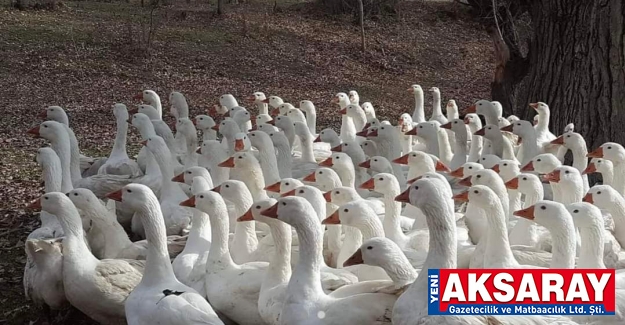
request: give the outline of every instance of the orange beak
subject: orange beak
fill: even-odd
[[[600,147],[595,150],[587,154],[587,157],[596,158],[603,158],[604,154],[603,151],[603,147]]]
[[[333,165],[332,157],[329,157],[323,161],[319,164],[321,166],[330,167],[334,166]]]
[[[410,187],[409,187],[404,191],[400,194],[401,195],[396,196],[394,200],[398,202],[409,203],[410,203],[409,197],[410,193]]]
[[[443,125],[441,125],[441,128],[447,129],[451,129],[452,128],[452,124],[453,123],[449,122]]]
[[[583,198],[583,202],[588,202],[586,203],[594,204],[594,202],[593,197],[591,193],[587,193]]]
[[[188,207],[196,207],[195,196],[191,196],[190,198],[186,200],[181,202],[179,205],[179,206]]]
[[[272,125],[275,126],[275,120],[273,119],[271,120],[266,122],[266,124]]]
[[[231,157],[217,165],[220,167],[224,167],[233,168],[235,167],[234,161],[234,157]]]
[[[129,118],[125,121],[127,121],[127,123],[132,124],[132,120],[133,119]]]
[[[26,209],[34,211],[39,211],[42,209],[41,202],[41,198],[38,198],[29,204],[26,208]]]
[[[500,173],[500,169],[498,164],[497,164],[493,166],[492,169],[494,171],[497,173]]]
[[[375,129],[373,130],[369,132],[368,131],[367,137],[377,137],[378,135],[378,131],[379,130]]]
[[[408,162],[409,154],[406,154],[402,156],[393,160],[392,162],[397,164],[408,165]]]
[[[469,202],[469,192],[467,191],[465,191],[463,192],[453,196],[452,199],[456,201],[463,202]]]
[[[407,181],[407,184],[411,184],[417,181],[422,178],[422,176],[418,176],[418,177],[413,178]]]
[[[37,116],[39,118],[47,118],[47,109],[46,111],[45,109],[41,111]]]
[[[253,95],[246,97],[246,100],[251,101],[255,101],[256,97]]]
[[[474,135],[484,136],[485,134],[485,127],[482,128],[477,131],[476,131]]]
[[[343,267],[348,267],[348,266],[364,264],[364,262],[362,256],[362,252],[360,248],[350,257],[350,258],[343,263]]]
[[[597,172],[595,164],[591,162],[587,167],[582,173],[583,175],[588,174],[594,173]]]
[[[530,161],[530,162],[521,168],[521,171],[525,172],[530,171],[534,171],[533,161]]]
[[[500,128],[501,131],[512,132],[513,132],[513,124],[510,124],[504,127]]]
[[[374,184],[374,180],[375,179],[371,178],[365,182],[358,187],[362,189],[374,190],[375,186]]]
[[[560,172],[559,170],[555,170],[549,173],[544,176],[544,180],[550,182],[558,183],[560,180]]]
[[[261,215],[272,218],[277,219],[278,217],[278,202],[268,209],[261,212]]]
[[[230,112],[228,109],[228,112],[227,110],[225,114],[222,115],[225,117],[230,117]]]
[[[135,108],[130,109],[128,112],[129,115],[131,116],[137,113],[138,113],[138,108],[135,107]]]
[[[244,150],[245,149],[245,145],[243,140],[241,139],[236,139],[234,148],[236,152],[239,152]]]
[[[520,210],[514,212],[513,215],[517,216],[530,220],[534,220],[534,215],[535,205],[530,206],[530,207]]]
[[[468,187],[472,186],[471,177],[472,176],[469,176],[462,179],[462,180],[458,182],[458,184],[464,186]]]
[[[332,98],[331,103],[333,103],[338,104],[339,102],[339,98],[336,96]]]
[[[476,113],[476,106],[475,104],[470,106],[466,109],[465,108],[464,115],[465,115],[469,113]]]
[[[359,167],[366,168],[371,168],[371,160],[367,160],[363,162],[358,165]]]
[[[136,94],[133,98],[133,99],[138,100],[142,100],[143,98],[143,93],[140,93]]]
[[[218,186],[210,190],[217,193],[219,193],[221,194],[221,185],[218,185]]]
[[[275,183],[265,187],[264,190],[276,193],[279,193],[280,191],[281,186],[281,182],[277,182]]]
[[[470,123],[470,119],[466,117],[464,119],[463,118],[464,124],[469,124]]]
[[[444,164],[440,161],[436,161],[435,170],[439,172],[450,172],[451,170]]]
[[[519,182],[518,177],[514,177],[505,183],[506,188],[514,190],[517,190],[518,188]]]
[[[215,125],[210,128],[215,131],[219,131],[219,125]]]
[[[538,107],[538,103],[531,103],[528,105],[534,109],[537,109]]]
[[[321,137],[322,136],[318,135],[313,142],[318,143],[318,142],[322,142]]]
[[[217,114],[217,107],[219,107],[219,105],[215,105],[207,110],[207,114],[210,116],[216,116]]]
[[[201,154],[202,152],[201,147],[199,147],[196,149],[196,153]]]
[[[171,130],[175,132],[177,131],[176,124],[174,121],[173,123],[169,124]]]
[[[27,131],[27,134],[31,134],[35,136],[35,138],[39,138],[40,136],[40,127],[39,125],[35,127],[34,127]]]
[[[355,134],[358,136],[363,137],[367,137],[368,129],[367,127],[364,127],[363,130],[360,131]]]
[[[330,202],[331,204],[332,200],[332,197],[331,192],[333,191],[328,191],[324,193],[323,196],[326,201],[326,202]]]
[[[339,214],[337,209],[334,213],[333,213],[327,218],[322,221],[322,224],[332,224],[336,225],[337,224],[341,224],[339,217]]]
[[[260,102],[267,104],[269,103],[269,99],[267,98],[263,100]]]
[[[275,108],[271,110],[270,115],[275,116],[279,115],[280,114],[280,110],[279,108]]]
[[[342,152],[342,145],[340,144],[336,146],[332,148],[331,147],[331,151],[336,152]]]
[[[455,170],[450,173],[451,176],[457,178],[464,178],[463,167],[461,167]]]
[[[413,127],[412,129],[404,133],[406,135],[412,135],[416,136],[418,135],[417,131],[417,127]]]
[[[238,218],[237,219],[238,222],[251,221],[255,220],[254,219],[251,211],[252,211],[250,207],[243,215]]]
[[[106,194],[106,197],[115,201],[121,202],[122,200],[122,189],[119,189],[119,190]]]
[[[347,113],[347,112],[346,108],[342,108],[344,109],[339,110],[339,113],[343,115],[346,115]]]
[[[312,182],[316,182],[316,172],[312,172],[312,173],[303,178],[303,181]]]
[[[181,173],[176,176],[172,178],[173,183],[174,182],[178,182],[182,183],[186,182],[184,180],[184,173]]]
[[[143,140],[139,142],[142,146],[147,146],[148,140],[146,139],[147,140]]]
[[[558,137],[550,142],[551,144],[560,145],[564,145],[564,138],[562,135]]]
[[[293,189],[289,191],[282,194],[281,197],[285,197],[294,196],[296,192],[296,189]]]

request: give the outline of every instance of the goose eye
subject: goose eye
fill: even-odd
[[[365,143],[362,145],[367,146],[368,146],[368,143]]]
[[[251,136],[255,136],[255,134],[251,134]]]
[[[291,184],[287,182],[287,183],[284,184],[287,186],[289,186]]]
[[[128,194],[129,193],[131,193],[133,192],[129,189],[127,189]]]
[[[598,191],[596,194],[600,195],[601,193],[601,191]]]
[[[454,121],[454,124],[457,124],[458,122],[459,121]]]
[[[368,246],[367,248],[368,250],[372,250],[374,248],[372,246]]]
[[[565,174],[569,174],[569,171],[565,171]]]
[[[319,171],[319,174],[323,174],[323,171]]]
[[[50,198],[46,196],[45,195],[44,199],[47,200]]]
[[[383,178],[380,178],[377,180],[382,181],[383,181]]]
[[[341,158],[337,156],[338,157],[333,158],[336,159],[337,159],[337,160]]]
[[[282,202],[282,205],[285,206],[287,205],[286,202]]]
[[[74,196],[78,196],[78,193],[74,193]]]
[[[347,142],[345,145],[344,143],[344,146],[348,146]]]
[[[379,128],[382,130],[384,130],[384,127]]]
[[[573,211],[573,213],[577,213],[580,211],[576,209],[576,210]]]
[[[567,134],[567,138],[570,138],[572,136],[568,135]]]
[[[203,120],[203,117],[200,117],[199,120]]]
[[[419,126],[419,128],[423,128],[423,126]]]
[[[335,191],[335,195],[336,193],[337,195],[341,193],[339,191]]]
[[[377,162],[379,160],[375,159],[374,158],[374,162]]]
[[[479,194],[479,191],[478,190],[474,190],[474,194]]]
[[[522,180],[526,181],[527,179],[527,177],[523,177]]]
[[[349,209],[344,209],[344,212],[347,213],[349,212]]]
[[[226,184],[225,187],[228,188],[229,188],[229,185]]]
[[[482,106],[482,103],[477,104],[480,106]]]
[[[537,159],[537,162],[541,162],[541,159]]]
[[[44,124],[44,128],[47,128],[49,126],[45,125]]]
[[[185,173],[190,174],[191,174],[191,171],[188,171]]]
[[[504,163],[503,166],[508,166],[508,164],[506,163]]]
[[[412,189],[417,190],[419,189],[419,186],[413,186],[415,187]]]
[[[542,211],[543,210],[546,210],[546,205],[545,207],[544,205],[540,207]]]
[[[470,167],[469,165],[468,169],[472,169],[471,165]]]
[[[203,199],[204,197],[204,195],[200,195],[200,198]]]
[[[610,146],[608,146],[607,149],[609,149],[609,150],[613,148]]]
[[[478,175],[475,177],[480,178],[481,178],[481,175]]]

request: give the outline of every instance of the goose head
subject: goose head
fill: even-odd
[[[65,111],[62,107],[58,106],[50,106],[43,110],[41,114],[39,114],[39,117],[54,121],[68,125],[68,117]]]
[[[378,217],[374,210],[363,200],[344,203],[332,214],[327,218],[322,221],[322,224],[340,224],[359,228],[368,224],[371,223],[370,219],[378,219]]]
[[[242,130],[243,128],[247,122],[251,121],[251,115],[247,110],[243,109],[239,110],[237,110],[232,117],[233,120],[239,125]]]
[[[418,168],[422,170],[428,171],[432,171],[437,170],[437,165],[440,165],[439,171],[444,171],[443,164],[437,159],[433,159],[431,155],[421,151],[413,151],[393,160],[392,162],[397,164],[408,165],[409,167]]]
[[[413,122],[412,118],[409,114],[405,113],[403,113],[400,117],[398,123],[399,130],[403,133],[407,132],[413,128]]]
[[[457,115],[458,113],[458,107],[455,100],[454,99],[450,99],[447,103],[446,108],[447,114],[452,115]]]
[[[494,188],[498,187],[503,189],[505,186],[503,181],[499,175],[494,171],[490,169],[483,169],[474,173],[471,177],[471,185],[484,185],[489,187]]]
[[[491,114],[496,111],[496,107],[493,104],[493,103],[487,100],[479,100],[475,102],[475,103],[465,110],[465,115],[469,113],[474,113],[480,115],[486,115]]]
[[[207,191],[213,188],[215,186],[214,185],[211,178],[207,178],[202,176],[195,176],[191,182],[191,191],[192,195]]]
[[[153,106],[156,106],[159,102],[160,104],[160,98],[158,94],[155,91],[151,90],[144,90],[143,92],[134,97],[137,99],[140,99],[148,103]]]
[[[42,166],[46,165],[50,166],[59,167],[60,169],[60,161],[58,156],[54,150],[50,147],[44,147],[37,149],[35,156],[35,162]]]
[[[485,185],[473,185],[466,191],[461,193],[454,196],[455,200],[463,202],[470,202],[482,208],[486,208],[498,205],[501,206],[501,203],[499,198],[491,188]]]
[[[265,124],[273,120],[273,118],[268,114],[258,114],[253,120],[252,118],[252,123],[258,125]]]
[[[563,165],[555,168],[552,172],[546,174],[544,179],[550,182],[558,183],[563,185],[577,187],[582,187],[583,182],[581,176],[580,172],[575,168],[568,166]]]
[[[350,101],[348,95],[344,93],[340,92],[341,93],[337,93],[333,98],[331,102],[340,106],[340,107],[344,107],[350,104]]]
[[[457,169],[451,172],[450,175],[456,178],[463,178],[472,176],[474,173],[480,170],[484,169],[484,166],[478,163],[472,162],[467,162]]]
[[[505,118],[499,117],[498,120],[498,127],[501,129],[512,124],[514,124]]]
[[[209,172],[206,168],[198,166],[194,166],[188,168],[183,172],[174,177],[172,181],[188,184],[186,185],[191,185],[195,177],[202,177],[213,182]]]
[[[64,125],[58,122],[54,121],[45,121],[38,126],[33,128],[28,131],[29,134],[33,134],[36,137],[40,137],[52,142],[60,140],[63,136],[67,136],[67,132]]]
[[[358,91],[352,90],[350,92],[349,90],[348,96],[351,104],[359,105],[359,96],[357,92]]]
[[[563,204],[557,202],[544,200],[538,202],[534,205],[524,209],[514,212],[514,215],[536,222],[536,223],[545,227],[551,232],[569,228],[573,225],[573,221],[571,215]]]
[[[505,180],[510,179],[514,177],[520,173],[521,166],[516,161],[508,160],[502,160],[497,164],[491,168],[500,175]]]
[[[323,142],[328,143],[334,146],[338,145],[341,141],[339,135],[334,130],[330,128],[326,128],[321,131],[318,136],[315,140],[314,142]]]
[[[500,129],[502,131],[506,131],[511,132],[516,135],[522,138],[526,138],[532,134],[535,134],[535,130],[532,124],[528,121],[523,120],[519,120]]]
[[[60,192],[50,192],[43,195],[28,206],[28,209],[38,211],[44,211],[56,216],[58,220],[61,224],[66,235],[71,232],[78,236],[82,228],[82,223],[79,214],[74,205],[66,195]]]
[[[264,123],[266,124],[257,124],[255,130],[261,131],[270,134],[276,132],[280,132],[279,128],[275,127],[274,125],[268,124]]]
[[[279,199],[273,206],[268,209],[261,212],[261,214],[270,218],[277,219],[290,225],[297,229],[308,229],[312,231],[318,231],[317,235],[322,235],[322,229],[318,226],[319,222],[315,213],[312,207],[308,201],[299,197],[285,197]]]
[[[137,106],[137,108],[136,112],[132,111],[130,112],[133,113],[141,113],[146,115],[152,120],[159,120],[161,119],[156,108],[150,105],[142,104],[141,104]]]
[[[612,161],[606,159],[600,158],[592,158],[588,166],[583,172],[583,174],[588,174],[596,172],[603,173],[601,174],[608,173],[613,173],[613,165]]]
[[[284,178],[278,182],[275,183],[265,187],[264,189],[271,192],[283,194],[304,185],[302,182],[296,179],[292,178]]]
[[[471,114],[466,114],[463,120],[466,125],[468,125],[476,130],[478,130],[482,128],[482,123],[478,115],[474,113],[469,113]]]
[[[236,152],[249,151],[251,147],[251,144],[249,139],[246,133],[240,132],[236,134],[234,138],[235,142],[234,149]]]
[[[247,133],[247,136],[250,142],[251,146],[252,146],[258,149],[262,148],[266,148],[273,149],[273,144],[270,137],[267,133],[262,131],[256,130],[257,131],[252,131]],[[272,154],[274,153],[272,149]]]
[[[353,265],[363,264],[381,267],[385,269],[396,269],[399,264],[409,265],[409,262],[402,250],[396,243],[389,239],[384,237],[373,237],[363,242],[362,246],[342,265],[345,267]],[[408,277],[407,281],[414,280],[417,276],[416,271],[409,269],[405,271],[412,273]],[[405,283],[401,283],[402,285],[409,284],[410,282]],[[407,276],[405,273],[401,275]]]
[[[283,100],[281,97],[275,96],[270,96],[269,98],[264,100],[263,102],[268,103],[272,108],[276,108],[285,102]]]
[[[185,110],[188,111],[188,104],[185,97],[182,93],[176,91],[172,91],[169,96],[169,101],[171,104],[171,114],[177,118],[182,117],[179,115],[181,110]]]
[[[572,131],[563,134],[557,138],[551,141],[551,144],[563,145],[566,148],[573,151],[581,151],[585,152],[587,150],[586,143],[585,139],[578,133]]]
[[[601,209],[607,209],[616,203],[622,201],[622,197],[615,189],[608,185],[596,185],[589,189],[589,190],[583,199],[583,201],[593,204]]]
[[[327,202],[336,203],[334,204],[341,205],[361,198],[356,191],[356,190],[350,187],[345,187],[337,187],[332,190],[325,193],[324,196]]]
[[[349,170],[353,170],[354,166],[352,161],[350,157],[346,153],[340,152],[335,152],[329,157],[320,163],[320,166],[331,167],[336,170]]]
[[[294,196],[303,198],[307,200],[312,206],[315,210],[320,222],[326,217],[326,201],[321,191],[313,186],[304,185],[298,187],[283,194],[282,193],[282,197],[290,196]]]
[[[279,130],[276,129],[268,133],[275,147],[290,147],[290,145],[288,139],[283,131]],[[260,128],[258,129],[262,131]]]
[[[372,157],[378,155],[377,144],[372,140],[367,139],[360,144],[361,147],[366,156]]]
[[[305,122],[306,120],[306,118],[302,110],[301,110],[297,108],[292,108],[288,110],[285,115],[289,117],[294,121]]]
[[[462,119],[454,119],[441,126],[441,128],[447,129],[451,129],[454,133],[460,134],[465,133],[463,134],[467,134],[467,128]]]
[[[552,171],[557,167],[561,165],[561,163],[555,155],[548,153],[540,154],[536,156],[527,164],[521,168],[521,171],[526,172],[531,171],[535,171],[540,174],[544,174],[548,173]]]
[[[310,131],[306,123],[299,121],[297,121],[293,123],[293,124],[295,135],[296,135],[303,141],[307,139],[311,139],[311,140],[308,141],[312,141],[312,134],[311,136]]]
[[[511,123],[513,123],[521,119],[515,115],[511,115],[507,117],[507,120]]]
[[[534,109],[537,113],[541,115],[548,114],[550,113],[550,111],[549,107],[546,103],[542,102],[538,102],[534,103],[530,103],[529,106]]]
[[[578,202],[567,205],[566,208],[571,215],[575,226],[579,228],[587,228],[602,229],[604,228],[605,220],[600,209],[596,206],[586,202]]]
[[[210,218],[217,217],[228,218],[227,206],[224,200],[220,194],[213,191],[206,191],[197,194],[188,199],[180,204],[182,206],[193,207],[209,215]]]
[[[237,221],[241,222],[246,221],[257,221],[269,224],[277,221],[273,218],[269,218],[261,214],[261,212],[270,208],[278,201],[272,198],[266,199],[260,200],[256,202],[250,207],[246,213],[238,218]]]
[[[221,143],[217,140],[207,140],[203,141],[199,149],[195,152],[202,154],[202,156],[211,158],[217,152],[223,153],[225,154],[226,152]]]
[[[160,213],[160,205],[157,198],[149,187],[141,184],[132,183],[125,186],[118,191],[107,194],[107,198],[124,203],[130,210],[137,212],[141,211],[150,212],[150,213],[141,214],[145,216],[153,216],[152,209],[159,209]],[[156,219],[162,220],[162,216]]]
[[[294,105],[293,105],[289,103],[283,103],[279,105],[270,112],[270,114],[275,116],[278,115],[285,116],[291,109],[295,109]]]
[[[293,122],[291,118],[287,116],[278,116],[272,121],[276,124],[274,125],[279,128],[288,132],[289,130],[293,130],[294,133],[294,131]]]
[[[482,128],[474,133],[474,135],[480,135],[490,140],[495,139],[501,138],[501,131],[498,126],[494,125],[487,124]]]
[[[204,132],[208,130],[213,128],[216,124],[213,118],[207,115],[197,115],[193,121],[196,127]]]
[[[621,145],[617,143],[612,142],[608,142],[603,144],[595,150],[587,154],[588,157],[597,158],[604,158],[610,160],[614,163],[618,163],[625,162],[625,148]]]
[[[260,166],[259,162],[251,152],[242,151],[235,154],[226,160],[219,164],[219,167],[225,167],[230,168],[243,169],[247,171],[253,170],[257,170]]]
[[[81,188],[77,188],[70,191],[66,194],[75,206],[79,209],[84,211],[92,209],[92,205],[96,204],[100,204],[100,201],[93,192],[88,189]]]
[[[429,90],[434,96],[435,94],[439,96],[440,96],[440,91],[438,87],[431,87]]]
[[[574,132],[575,128],[574,123],[570,123],[566,125],[564,129],[564,133],[573,132]]]
[[[163,138],[156,135],[154,135],[141,142],[145,146],[154,154],[155,158],[160,157],[168,157],[169,150]]]
[[[254,92],[252,95],[246,98],[247,100],[252,101],[257,104],[263,103],[266,99],[266,95],[262,92]]]
[[[479,159],[479,163],[483,165],[484,168],[490,169],[501,161],[501,158],[495,155],[489,154],[485,155],[484,155]]]
[[[379,173],[392,171],[392,166],[390,162],[385,157],[381,156],[373,156],[368,160],[358,165],[361,167],[366,168],[368,168]]]
[[[299,104],[299,109],[307,113],[307,114],[315,112],[316,114],[316,110],[314,105],[312,101],[308,100],[301,100]]]
[[[400,187],[396,177],[389,173],[378,173],[364,183],[359,186],[363,189],[373,190],[376,192],[383,194],[391,193],[392,195],[396,195],[400,192]]]
[[[244,182],[237,180],[227,180],[218,186],[211,190],[218,193],[224,198],[224,199],[233,203],[234,204],[239,204],[252,201],[252,195],[247,187]]]
[[[540,179],[537,175],[529,173],[522,173],[506,182],[505,184],[507,189],[517,190],[521,193],[526,195],[534,193],[543,193],[543,188],[542,183]]]
[[[233,107],[239,106],[238,102],[232,94],[225,94],[219,97],[219,104],[222,108],[218,109],[218,113],[224,115],[227,111],[227,110]]]
[[[304,181],[314,182],[317,187],[322,190],[327,191],[342,186],[341,180],[338,174],[333,169],[324,167],[319,167],[312,173],[304,178]]]
[[[423,211],[427,211],[431,208],[435,208],[446,207],[449,211],[449,215],[442,216],[450,219],[454,219],[453,212],[453,206],[449,199],[448,193],[444,190],[446,181],[444,182],[437,178],[422,178],[412,183],[404,192],[403,192],[395,198],[395,201],[407,203],[417,207]],[[436,224],[440,223],[440,220],[431,220],[435,218],[428,213],[426,213],[427,222],[429,227],[435,227]]]
[[[371,121],[376,118],[376,115],[374,107],[371,102],[364,102],[361,106],[364,111],[367,118],[367,121]]]
[[[413,84],[409,89],[408,87],[408,92],[409,92],[416,95],[418,93],[423,93],[422,87],[421,86],[417,84]]]
[[[230,119],[225,119],[227,120],[222,120],[217,126],[213,127],[213,129],[217,129],[217,131],[226,137],[231,138],[233,138],[235,134],[241,132],[239,126],[235,121]]]
[[[440,127],[439,123],[429,122],[422,122],[406,133],[406,135],[414,135],[427,141],[430,141],[438,138],[438,131]]]
[[[193,136],[197,138],[197,132],[193,122],[190,119],[186,118],[178,118],[175,127],[178,132],[180,132],[188,138]]]

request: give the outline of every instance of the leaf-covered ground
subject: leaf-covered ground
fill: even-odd
[[[50,104],[66,107],[84,153],[97,156],[106,155],[112,146],[115,131],[110,105],[119,101],[131,106],[139,103],[132,97],[143,89],[153,89],[161,95],[164,108],[169,108],[168,93],[175,89],[187,95],[193,116],[216,103],[216,98],[223,93],[231,93],[241,100],[256,90],[279,96],[296,105],[302,99],[312,100],[318,109],[319,127],[338,126],[340,117],[329,101],[336,92],[357,89],[362,101],[372,101],[380,117],[395,121],[401,112],[412,111],[413,100],[406,90],[412,83],[419,83],[426,89],[434,85],[441,89],[444,101],[454,98],[462,108],[477,99],[488,97],[493,64],[490,38],[465,10],[452,3],[414,1],[400,4],[398,17],[366,21],[368,52],[364,55],[360,50],[359,31],[351,16],[337,17],[324,16],[308,3],[278,2],[277,11],[272,4],[257,0],[238,5],[226,6],[226,15],[216,18],[213,7],[202,3],[177,4],[152,11],[143,8],[135,0],[131,3],[66,2],[58,11],[16,11],[3,7],[0,12],[0,106],[3,116],[0,120],[0,304],[0,322],[15,324],[47,322],[42,312],[24,299],[22,283],[24,238],[38,225],[37,218],[24,210],[25,205],[41,193],[40,169],[33,161],[36,148],[47,145],[43,140],[29,138],[24,132],[38,123],[37,113]],[[84,315],[74,310],[69,316],[59,314],[52,323],[91,324]],[[128,139],[130,145],[136,147],[134,136]],[[427,106],[432,99],[426,91]]]

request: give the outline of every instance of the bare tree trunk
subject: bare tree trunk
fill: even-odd
[[[222,15],[223,11],[223,0],[218,0],[217,3],[217,13],[218,15]]]
[[[366,52],[365,34],[364,23],[364,9],[363,0],[358,0],[359,14],[360,25],[361,33],[361,48],[363,52]]]
[[[625,143],[625,59],[625,4],[620,0],[573,1],[564,0],[536,0],[529,5],[534,31],[528,52],[529,68],[527,76],[522,83],[521,91],[516,99],[514,110],[519,117],[528,118],[534,114],[528,107],[528,102],[543,101],[551,107],[551,127],[558,135],[568,123],[575,122],[577,132],[583,134],[589,147],[594,148],[607,141]]]

